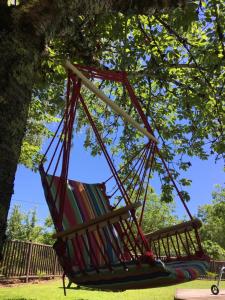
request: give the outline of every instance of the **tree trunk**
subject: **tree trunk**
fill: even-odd
[[[0,17],[1,21],[0,32],[0,53],[1,57],[0,74],[0,162],[0,259],[5,236],[6,225],[10,202],[13,192],[15,175],[20,154],[22,142],[25,133],[29,107],[31,100],[32,88],[34,80],[34,69],[40,55],[40,48],[37,47],[38,43],[37,37],[32,38],[26,33],[22,33],[18,31],[13,22],[12,14],[13,10],[6,7],[4,8],[4,15],[0,7],[1,12]]]
[[[5,234],[7,217],[10,204],[10,200],[13,193],[14,180],[20,153],[22,142],[25,132],[28,110],[31,97],[31,86],[26,86],[25,84],[21,84],[14,76],[14,71],[18,71],[18,65],[12,64],[7,69],[7,75],[0,73],[0,77],[4,78],[5,86],[0,85],[0,97],[1,101],[0,108],[0,251],[3,244]],[[2,57],[5,57],[5,53],[1,53]],[[22,74],[22,69],[20,74],[26,76],[26,74]]]

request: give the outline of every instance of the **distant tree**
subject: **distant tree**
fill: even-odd
[[[41,237],[41,242],[44,244],[52,245],[53,244],[55,240],[52,237],[52,235],[54,231],[54,227],[52,219],[49,215],[45,220],[43,230]]]
[[[42,227],[37,225],[37,220],[38,222],[36,209],[33,209],[26,214],[25,213],[24,222],[24,232],[25,238],[26,240],[39,242],[41,238],[42,232],[43,231]]]
[[[166,203],[161,201],[159,196],[153,192],[149,191],[147,198],[142,225],[143,229],[145,233],[152,232],[165,227],[176,224],[178,222],[178,218],[175,214],[175,204],[174,202]],[[140,215],[140,210],[139,213]]]
[[[19,240],[24,239],[24,229],[22,223],[24,219],[24,214],[20,211],[20,207],[19,205],[15,205],[12,210],[12,211],[8,220],[7,233],[8,240],[9,239],[17,239]]]
[[[210,240],[206,240],[202,242],[202,245],[207,254],[213,259],[218,260],[224,260],[225,258],[225,249],[220,246],[217,242],[214,242]]]
[[[38,221],[36,209],[33,209],[26,213],[22,212],[19,205],[15,205],[12,210],[12,211],[8,220],[7,235],[8,239],[12,240],[13,239],[17,240],[30,241],[42,243],[47,244],[53,244],[54,240],[51,237],[53,230],[53,224],[51,218],[47,217],[45,221],[43,226],[38,225]]]
[[[200,207],[198,211],[198,217],[203,221],[203,226],[200,233],[203,241],[203,245],[208,253],[212,258],[219,259],[225,258],[225,234],[224,236],[225,228],[225,187],[219,186],[221,185],[216,185],[216,189],[212,194],[212,204],[207,204]]]

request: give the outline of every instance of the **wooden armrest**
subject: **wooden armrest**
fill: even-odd
[[[149,240],[154,241],[152,240],[156,240],[159,238],[169,237],[174,235],[177,233],[182,233],[186,232],[191,231],[195,228],[196,229],[200,228],[202,225],[201,221],[198,219],[193,219],[193,220],[185,222],[162,229],[156,231],[151,233],[145,234],[145,237]]]
[[[140,203],[134,203],[136,204],[131,204],[113,211],[97,217],[88,221],[85,223],[80,224],[72,228],[56,233],[51,236],[54,238],[63,238],[63,239],[67,238],[71,238],[74,234],[78,234],[80,235],[84,233],[88,230],[88,233],[97,229],[97,227],[103,227],[107,225],[108,223],[112,224],[119,221],[122,217],[122,219],[127,219],[129,216],[129,211],[133,209],[135,209],[140,206]]]

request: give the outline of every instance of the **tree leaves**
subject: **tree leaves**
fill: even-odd
[[[29,212],[25,213],[21,211],[20,206],[16,205],[13,208],[8,220],[7,233],[7,239],[18,240],[29,241],[42,243],[49,244],[53,244],[53,240],[51,236],[53,233],[53,225],[52,221],[50,217],[46,218],[44,225],[40,226],[37,222],[37,216],[36,209],[30,210]]]
[[[175,159],[177,168],[186,171],[190,166],[189,157],[196,156],[206,160],[209,155],[216,154],[218,159],[224,157],[224,134],[225,130],[224,109],[225,84],[223,48],[221,42],[221,35],[218,35],[218,21],[220,27],[224,29],[225,19],[225,7],[223,1],[211,0],[201,7],[191,6],[185,11],[178,9],[169,12],[158,12],[153,15],[125,15],[121,13],[115,14],[91,16],[81,16],[71,19],[67,17],[58,35],[49,41],[37,76],[38,80],[34,93],[34,105],[37,100],[44,105],[41,113],[37,111],[37,118],[39,123],[33,121],[28,123],[28,129],[21,157],[21,161],[29,167],[40,159],[38,152],[40,148],[42,137],[50,135],[49,126],[43,124],[55,122],[48,117],[61,115],[63,103],[62,98],[65,88],[65,73],[58,63],[68,57],[74,62],[98,65],[105,68],[126,70],[144,111],[147,115],[155,133],[159,138],[163,156],[170,165]],[[124,126],[120,119],[108,109],[104,107],[91,96],[87,94],[87,103],[105,143],[115,154],[122,153],[121,159],[125,161],[129,158],[129,154],[143,142],[142,137],[129,126]],[[140,121],[122,87],[105,81],[101,87],[119,105],[135,118]],[[85,147],[90,149],[93,155],[99,154],[100,150],[95,138],[87,126],[88,122],[80,109],[75,130],[79,131],[85,128],[87,134],[85,143]],[[172,199],[172,191],[168,186],[168,181],[165,185],[162,199]],[[31,135],[32,131],[29,127],[33,122],[37,128],[35,143]],[[179,181],[182,186],[188,186],[191,182],[184,178]],[[163,173],[159,160],[154,167],[159,173]],[[36,119],[35,113],[30,112],[31,119]],[[217,19],[215,13],[215,4],[217,8]],[[177,169],[173,174],[178,177]],[[184,198],[189,199],[184,191]]]
[[[178,219],[174,213],[175,207],[175,205],[173,201],[168,202],[167,204],[164,200],[163,203],[158,196],[149,188],[148,193],[144,216],[142,224],[142,227],[145,233],[148,233],[153,232],[159,229],[174,225],[178,222]],[[139,211],[137,211],[137,214],[139,214]]]
[[[225,259],[225,240],[224,236],[225,224],[225,188],[219,185],[217,185],[215,190],[213,191],[212,196],[213,197],[212,204],[208,204],[201,206],[198,210],[198,216],[203,222],[203,226],[200,233],[203,240],[203,244],[208,252],[210,254],[216,259]]]

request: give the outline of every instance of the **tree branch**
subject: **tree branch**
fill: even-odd
[[[220,24],[219,19],[218,12],[216,4],[212,5],[214,6],[214,10],[216,19],[216,28],[219,40],[222,48],[223,57],[225,60],[225,49],[223,39],[223,30]]]
[[[219,129],[221,136],[223,133],[223,123],[220,115],[220,111],[217,96],[217,92],[213,86],[212,85],[210,81],[206,76],[201,67],[197,62],[195,58],[190,50],[187,45],[189,44],[190,45],[187,40],[180,36],[179,35],[176,31],[172,29],[170,25],[168,24],[158,16],[155,16],[156,20],[157,20],[165,27],[168,32],[173,34],[177,39],[180,43],[182,43],[184,47],[187,51],[189,54],[191,59],[194,63],[196,67],[200,73],[203,77],[210,90],[211,90],[214,96],[216,104],[215,103],[215,107],[217,111],[217,119],[219,123]]]
[[[157,8],[158,10],[173,9],[179,7],[185,8],[187,5],[185,0],[150,1],[146,0],[138,1],[140,0],[82,0],[84,1],[76,0],[66,0],[62,1],[54,0],[55,1],[48,0],[36,1],[29,2],[17,8],[15,15],[19,20],[20,26],[22,26],[23,30],[32,30],[36,35],[40,35],[48,33],[54,33],[57,27],[59,27],[64,18],[75,18],[79,15],[94,15],[103,13],[108,14],[117,12],[132,14],[144,14],[146,15],[154,13]]]

